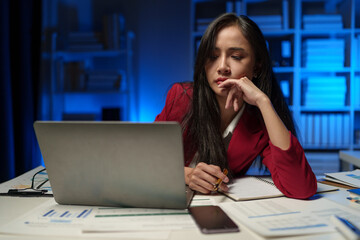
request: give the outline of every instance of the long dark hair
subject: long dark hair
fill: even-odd
[[[218,17],[211,23],[202,37],[195,62],[192,105],[189,111],[183,120],[183,128],[187,133],[187,137],[191,139],[193,150],[198,152],[197,162],[203,162],[220,166],[222,168],[228,168],[226,149],[225,148],[220,130],[221,122],[220,109],[215,94],[209,85],[206,77],[205,66],[215,47],[216,39],[218,32],[224,28],[233,25],[238,26],[240,30],[251,46],[255,55],[256,76],[252,80],[257,87],[269,97],[276,111],[287,128],[296,136],[294,124],[281,90],[272,69],[270,57],[267,48],[265,39],[257,24],[246,16],[238,16],[232,13],[227,13]],[[257,108],[253,106],[247,105],[247,110],[254,111],[262,121],[261,114]]]

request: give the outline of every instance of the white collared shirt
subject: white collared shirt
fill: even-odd
[[[230,123],[225,130],[222,135],[225,146],[225,147],[227,150],[233,133],[243,113],[245,108],[245,104],[244,103],[242,107],[237,114]]]
[[[245,108],[245,104],[244,103],[242,107],[237,114],[230,123],[227,127],[223,133],[223,138],[226,138],[230,133],[232,134],[241,117],[243,113]]]

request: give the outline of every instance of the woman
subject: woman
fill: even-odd
[[[316,179],[306,159],[303,149],[297,139],[292,119],[281,91],[272,71],[271,62],[264,37],[257,25],[246,16],[237,16],[231,13],[222,15],[211,23],[202,38],[195,63],[194,82],[190,83],[175,84],[169,91],[164,109],[156,118],[156,121],[179,121],[183,127],[183,135],[185,159],[185,181],[192,189],[206,194],[212,191],[218,178],[224,180],[220,187],[223,192],[228,190],[227,184],[233,176],[240,176],[245,174],[255,159],[260,156],[263,164],[270,170],[275,185],[288,197],[303,199],[310,197],[316,192],[317,186]],[[230,170],[229,178],[221,171],[226,168]]]

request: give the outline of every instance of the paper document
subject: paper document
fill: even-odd
[[[195,194],[191,202],[190,207],[201,206],[209,206],[216,205],[216,201],[209,195]]]
[[[262,177],[246,176],[234,180],[233,184],[229,184],[229,192],[223,193],[236,201],[249,200],[269,198],[284,196],[284,195],[275,185],[272,180],[270,176],[268,177]],[[317,193],[337,190],[339,188],[318,183]]]
[[[274,199],[268,199],[242,202],[222,203],[220,205],[223,210],[233,218],[244,224],[255,232],[265,237],[279,237],[310,234],[331,232],[336,231],[330,220],[330,216],[335,214],[356,223],[360,224],[360,211],[348,208],[344,206],[323,198],[315,200],[299,200],[287,198],[278,198]]]
[[[326,173],[325,176],[325,180],[331,181],[339,183],[353,187],[360,188],[360,169],[355,169],[357,170],[341,172],[331,173]]]
[[[17,177],[6,182],[0,184],[0,193],[8,193],[9,188],[10,189],[19,189],[30,188],[32,183],[32,179],[35,173],[45,168],[43,166],[39,166]],[[48,180],[48,176],[45,169],[45,171],[39,173],[35,176],[34,181],[34,188],[36,188],[41,185],[41,187],[37,189],[42,190],[48,190],[47,194],[52,194],[52,190],[50,184]]]
[[[272,181],[271,177],[261,177],[247,176],[236,179],[235,179],[233,183],[228,185],[230,191],[223,193],[236,201],[245,200],[249,200],[265,198],[284,196],[277,188]]]
[[[196,225],[187,210],[155,209],[129,208],[101,207],[68,205],[59,205],[52,199],[50,199],[43,204],[25,214],[12,222],[0,227],[0,233],[32,235],[63,236],[88,236],[93,234],[106,233],[112,233],[112,236],[123,237],[127,237],[135,234],[137,237],[140,231],[147,238],[156,238],[160,239],[169,235],[162,233],[157,235],[157,232],[170,232],[171,230],[188,229],[195,229]],[[144,234],[147,232],[152,232],[149,234]]]

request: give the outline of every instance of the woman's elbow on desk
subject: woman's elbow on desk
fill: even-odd
[[[286,190],[283,192],[286,197],[297,199],[307,199],[311,197],[316,194],[317,190],[317,182],[315,177],[315,180],[310,180],[305,183],[306,184],[298,182],[294,184],[294,186],[289,190],[291,191],[286,191]]]

